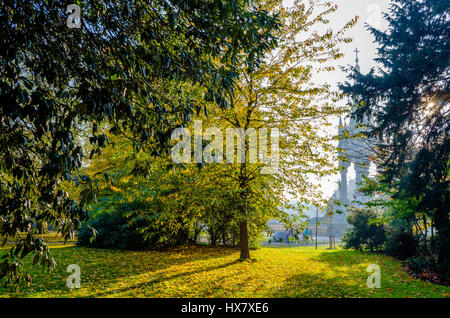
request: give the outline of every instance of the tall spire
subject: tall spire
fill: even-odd
[[[338,132],[340,135],[342,131],[344,127],[343,125],[342,118],[340,115],[339,120]]]
[[[357,47],[354,51],[356,53],[355,66],[355,67],[359,74],[360,70],[359,61],[358,53],[360,53],[360,52]]]

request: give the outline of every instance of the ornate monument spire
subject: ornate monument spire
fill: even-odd
[[[347,170],[350,165],[349,163],[342,158],[340,158],[339,165],[341,169],[340,174],[340,182],[338,191],[339,195],[339,199],[343,204],[347,204],[348,200]],[[342,137],[344,129],[345,128],[341,117],[339,119],[338,134]],[[340,139],[339,142],[338,147],[345,152],[347,147],[347,143],[345,139]]]
[[[341,203],[346,204],[350,202],[349,197],[348,176],[347,178],[348,169],[351,165],[351,161],[355,163],[355,170],[359,170],[356,173],[356,179],[360,182],[362,177],[355,160],[354,155],[358,153],[359,145],[358,141],[352,141],[344,139],[340,139],[338,147],[344,151],[344,156],[348,157],[349,161],[342,160],[341,158],[339,164],[341,168],[340,175],[340,182],[338,192]],[[356,125],[353,119],[350,119],[350,123],[344,125],[341,116],[339,119],[339,125],[338,132],[341,137],[344,130],[345,129],[353,130]],[[360,72],[359,58],[358,53],[360,53],[357,47],[354,51],[356,55],[355,62],[355,68],[358,73]],[[355,102],[352,99],[350,102],[351,103]]]

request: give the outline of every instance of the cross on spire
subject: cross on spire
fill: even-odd
[[[359,64],[359,60],[358,53],[360,53],[360,52],[357,47],[354,51],[356,54],[356,58],[355,60],[356,64],[356,68],[359,73],[360,68]]]

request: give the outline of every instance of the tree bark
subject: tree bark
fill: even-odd
[[[240,259],[243,260],[249,259],[250,257],[249,249],[248,234],[247,222],[245,221],[240,224]]]
[[[248,221],[248,204],[249,186],[249,182],[250,178],[247,172],[247,158],[249,158],[249,141],[247,137],[244,137],[245,151],[244,162],[240,164],[239,186],[241,198],[241,203],[240,212],[243,219],[240,224],[240,260],[250,259],[249,245],[248,228],[247,219]],[[254,104],[257,101],[253,99],[247,102],[247,112],[245,122],[242,127],[237,119],[239,129],[243,127],[244,131],[248,129],[251,121],[251,116],[254,108]]]
[[[39,221],[36,225],[39,234],[47,234],[48,232],[48,223],[44,221],[40,222]]]
[[[447,209],[442,209],[437,212],[435,216],[436,221],[437,239],[438,267],[438,271],[442,278],[448,278],[450,271],[450,222],[449,213]]]

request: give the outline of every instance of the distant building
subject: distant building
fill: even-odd
[[[328,210],[333,212],[331,215],[322,217],[318,220],[312,219],[309,227],[315,236],[315,222],[319,221],[318,236],[330,236],[341,237],[349,226],[346,218],[349,212],[349,207],[354,206],[359,206],[359,202],[364,203],[369,199],[357,190],[364,176],[369,176],[370,156],[373,154],[371,141],[367,138],[356,137],[355,139],[350,136],[356,136],[364,133],[366,120],[359,122],[355,119],[349,116],[345,119],[340,118],[338,132],[340,136],[349,135],[349,138],[342,138],[339,142],[340,156],[339,166],[341,169],[339,187],[329,200]],[[356,179],[348,179],[348,170],[353,163]],[[358,55],[359,51],[356,48],[355,70],[360,73],[359,59]],[[356,98],[352,97],[349,102],[352,106],[357,103]]]
[[[363,134],[367,123],[366,119],[360,122],[348,115],[345,119],[339,118],[339,125],[338,132],[340,136],[348,135],[349,137],[340,139],[338,146],[340,150],[340,157],[339,166],[341,169],[339,187],[333,194],[328,203],[328,211],[333,212],[328,215],[311,218],[308,227],[311,237],[314,239],[316,235],[316,221],[317,223],[317,235],[320,241],[332,236],[338,239],[345,233],[346,229],[350,226],[346,220],[351,206],[360,206],[359,202],[363,203],[367,202],[368,198],[357,190],[364,176],[369,176],[370,161],[370,157],[373,153],[372,148],[373,143],[369,138],[351,137]],[[284,225],[279,223],[273,223],[268,226],[275,232],[281,232],[285,231]],[[355,179],[348,179],[348,171],[352,164],[355,171]],[[358,49],[356,49],[355,70],[360,73]],[[355,105],[357,101],[356,97],[351,97],[349,101],[349,105]],[[309,212],[313,212],[313,207]]]

